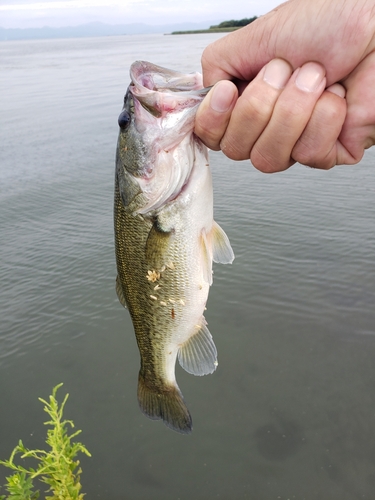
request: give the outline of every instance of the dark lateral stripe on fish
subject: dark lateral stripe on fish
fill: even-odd
[[[181,393],[177,386],[166,387],[165,390],[160,390],[156,391],[154,387],[152,388],[148,387],[143,376],[140,371],[138,382],[138,400],[140,408],[145,415],[154,420],[162,419],[165,425],[180,433],[187,434],[192,433],[192,419]]]

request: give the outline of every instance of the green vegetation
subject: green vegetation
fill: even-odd
[[[222,32],[227,32],[234,31],[238,29],[237,27],[234,27],[230,28],[220,28],[195,30],[183,31],[175,31],[171,33],[172,35],[189,34],[209,33]]]
[[[228,32],[236,30],[240,28],[249,24],[257,19],[257,16],[250,18],[246,18],[239,20],[234,20],[224,21],[217,25],[210,26],[210,29],[193,30],[187,31],[175,31],[171,33],[172,35],[181,34],[194,34],[205,33],[224,32]]]
[[[244,18],[240,20],[234,20],[224,21],[217,25],[210,26],[210,30],[216,29],[219,28],[231,28],[235,27],[239,28],[245,26],[249,24],[257,19],[257,16],[253,16],[252,18]]]
[[[75,426],[72,420],[63,420],[63,411],[69,395],[67,393],[60,407],[56,397],[56,392],[64,384],[58,384],[53,390],[48,402],[40,398],[38,399],[45,405],[44,410],[51,418],[44,424],[52,427],[47,432],[46,443],[49,447],[48,451],[42,450],[28,450],[20,440],[18,445],[14,449],[9,459],[4,461],[0,460],[1,464],[16,472],[11,476],[7,477],[7,483],[5,487],[9,495],[0,495],[0,500],[35,500],[39,498],[40,490],[34,491],[33,479],[37,479],[46,484],[50,487],[45,493],[52,493],[52,496],[46,496],[44,500],[82,500],[84,495],[81,491],[80,477],[81,471],[79,461],[75,459],[78,452],[91,456],[85,446],[78,442],[71,442],[81,431],[79,430],[69,435],[67,431]],[[28,468],[15,464],[14,459],[20,453],[22,459],[33,459],[37,464],[37,468]]]

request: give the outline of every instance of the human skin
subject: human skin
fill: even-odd
[[[375,9],[375,0],[289,0],[255,22],[216,41],[205,49],[202,56],[204,86],[215,85],[201,104],[197,114],[195,132],[209,148],[216,150],[220,149],[230,158],[236,160],[250,159],[254,166],[265,173],[285,170],[297,161],[312,167],[326,169],[338,164],[354,164],[360,161],[365,150],[375,144]]]

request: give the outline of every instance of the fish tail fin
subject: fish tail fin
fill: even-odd
[[[138,400],[140,408],[145,415],[151,419],[155,420],[162,419],[165,425],[180,433],[187,434],[192,432],[192,421],[191,416],[180,391],[177,385],[166,385],[162,388],[158,388],[148,385],[146,379],[140,370],[138,382]]]

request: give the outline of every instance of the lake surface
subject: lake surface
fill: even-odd
[[[112,212],[115,147],[118,133],[117,118],[129,80],[128,69],[133,60],[144,59],[176,70],[199,71],[201,51],[221,34],[173,36],[157,35],[0,43],[0,230],[1,250],[0,273],[0,458],[6,459],[20,438],[28,448],[43,446],[46,416],[37,397],[47,397],[56,384],[64,382],[59,398],[69,391],[65,417],[73,419],[93,458],[82,458],[82,483],[88,499],[125,500],[341,500],[374,499],[375,484],[375,152],[369,150],[360,165],[321,172],[297,165],[284,173],[267,176],[256,171],[248,162],[232,162],[219,153],[210,154],[214,180],[216,220],[227,232],[237,257],[232,266],[216,266],[206,316],[218,350],[219,368],[212,376],[193,377],[177,367],[177,379],[195,423],[192,436],[182,436],[140,414],[136,397],[139,357],[130,317],[116,299]],[[0,468],[0,485],[9,471]]]

